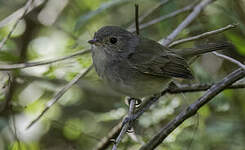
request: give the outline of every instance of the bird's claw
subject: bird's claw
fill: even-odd
[[[131,100],[135,100],[135,105],[136,107],[140,106],[140,105],[142,102],[142,100],[137,98],[133,98],[129,97],[127,100],[129,105],[130,105]]]

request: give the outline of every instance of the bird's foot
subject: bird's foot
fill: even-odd
[[[127,97],[127,104],[129,105],[131,101],[131,100],[135,100],[136,101],[135,104],[136,107],[139,107],[142,102],[142,100],[137,98],[135,98]]]

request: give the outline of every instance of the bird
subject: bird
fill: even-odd
[[[190,67],[187,62],[188,59],[194,56],[213,51],[226,49],[230,47],[230,43],[224,42],[219,44],[215,43],[206,44],[204,47],[196,48],[172,49],[164,46],[155,41],[128,31],[118,26],[104,26],[95,33],[93,38],[87,42],[91,44],[92,58],[95,69],[98,75],[114,90],[123,95],[135,98],[140,98],[158,93],[162,90],[167,87],[172,78],[192,79],[194,78]]]

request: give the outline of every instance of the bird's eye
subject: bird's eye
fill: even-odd
[[[117,38],[113,37],[111,39],[110,37],[110,42],[111,44],[115,44],[117,42]]]

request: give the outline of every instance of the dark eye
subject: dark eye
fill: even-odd
[[[111,44],[115,44],[117,42],[117,38],[113,37],[111,39],[110,37],[110,42]]]

